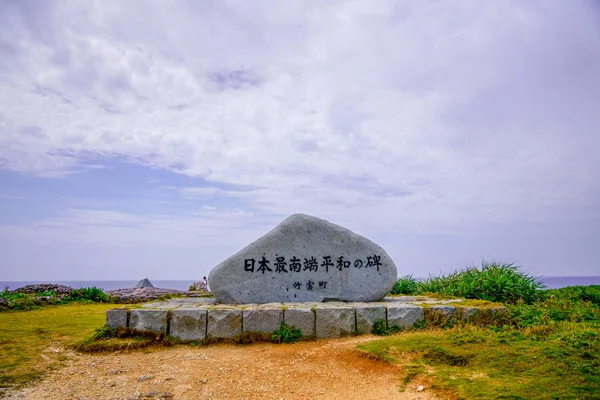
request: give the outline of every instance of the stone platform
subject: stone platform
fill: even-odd
[[[144,303],[141,308],[129,309],[124,307],[108,310],[106,314],[106,325],[112,328],[127,327],[141,331],[149,331],[168,334],[182,341],[202,341],[208,337],[229,339],[246,332],[265,332],[272,333],[279,328],[282,321],[301,330],[303,337],[321,339],[336,338],[358,334],[370,333],[374,321],[378,319],[386,319],[388,328],[393,326],[410,327],[424,318],[424,308],[437,311],[449,317],[459,316],[469,318],[478,312],[477,307],[463,307],[459,305],[461,299],[440,300],[424,297],[402,296],[400,297],[386,297],[382,302],[314,302],[229,305],[217,304],[213,298],[175,298],[160,302]],[[487,308],[486,313],[503,312],[504,308]]]

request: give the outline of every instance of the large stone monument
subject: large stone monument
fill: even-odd
[[[253,303],[347,301],[367,302],[381,300],[392,288],[397,278],[397,269],[389,255],[377,244],[349,230],[321,219],[301,214],[294,214],[263,236],[214,268],[209,275],[210,286],[217,302],[230,304]]]

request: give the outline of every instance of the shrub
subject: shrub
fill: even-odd
[[[372,328],[371,333],[382,336],[388,335],[392,333],[397,333],[401,331],[402,329],[400,326],[396,325],[390,326],[392,327],[387,328],[387,321],[384,319],[376,319],[373,324]]]
[[[282,321],[279,329],[275,330],[275,331],[271,336],[271,341],[278,343],[288,343],[295,342],[301,339],[302,335],[301,331],[293,325],[291,326]]]
[[[13,310],[22,310],[26,311],[36,308],[36,304],[35,301],[36,295],[32,294],[18,293],[12,293],[8,299],[8,307]]]
[[[85,288],[71,290],[67,296],[65,296],[64,301],[67,302],[99,302],[108,303],[113,300],[101,289],[96,287],[89,287]]]
[[[542,291],[543,285],[541,281],[520,271],[518,267],[512,264],[483,261],[481,268],[473,267],[453,272],[448,275],[431,276],[424,281],[416,281],[410,276],[400,278],[391,293],[414,294],[427,293],[427,292],[460,297],[506,303],[516,303],[520,301],[530,304],[542,297]]]
[[[400,278],[395,284],[392,290],[391,289],[391,294],[395,294],[398,295],[402,294],[407,295],[412,295],[417,293],[419,288],[418,287],[418,283],[411,275],[407,275]]]

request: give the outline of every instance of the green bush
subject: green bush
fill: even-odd
[[[37,296],[33,294],[17,293],[11,293],[8,299],[8,305],[9,309],[26,311],[31,310],[36,308],[35,300]]]
[[[295,342],[301,339],[302,335],[301,331],[293,325],[291,326],[282,321],[279,328],[273,333],[271,337],[271,341],[278,343],[288,343]]]
[[[515,303],[520,301],[530,304],[542,297],[542,291],[543,285],[541,281],[520,271],[518,267],[512,264],[484,261],[480,268],[472,267],[453,272],[448,275],[431,276],[423,281],[416,281],[410,276],[404,277],[397,281],[392,294],[410,294],[435,293],[472,299],[485,300],[494,302]]]
[[[418,283],[411,275],[407,275],[400,278],[395,284],[392,290],[391,289],[391,294],[399,295],[401,294],[406,295],[410,295],[417,294],[419,288]]]
[[[518,327],[529,327],[565,321],[574,322],[595,322],[600,321],[600,305],[586,299],[593,299],[594,289],[600,288],[599,286],[582,287],[569,287],[547,291],[543,291],[541,299],[532,304],[527,304],[521,301],[514,304],[507,304],[508,317],[511,325]]]
[[[592,285],[588,286],[573,286],[557,289],[544,290],[542,293],[545,298],[568,299],[575,301],[588,301],[596,305],[600,306],[600,285]]]
[[[108,303],[113,300],[101,289],[96,287],[89,287],[87,288],[75,289],[69,292],[69,293],[64,299],[65,302],[97,302]]]
[[[399,325],[394,325],[388,328],[387,325],[387,321],[384,319],[376,319],[373,324],[371,332],[376,335],[385,336],[394,333],[399,333],[402,329]]]

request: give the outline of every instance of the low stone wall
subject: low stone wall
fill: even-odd
[[[433,309],[449,317],[455,317],[459,309],[462,318],[468,318],[478,311],[475,307],[458,307],[451,304],[462,300],[439,300],[420,297],[404,296],[402,297],[387,297],[381,302],[359,303],[330,302],[320,303],[281,303],[234,305],[215,304],[213,299],[191,298],[175,298],[163,302],[143,304],[139,309],[116,308],[106,312],[106,325],[112,328],[131,328],[135,330],[170,334],[176,338],[186,341],[201,341],[208,337],[229,339],[245,332],[266,332],[271,333],[278,329],[282,321],[301,330],[303,337],[321,339],[336,338],[358,334],[369,333],[376,319],[386,319],[388,327],[396,325],[403,327],[410,327],[424,318],[424,308]],[[504,312],[504,308],[485,309],[486,313]]]

